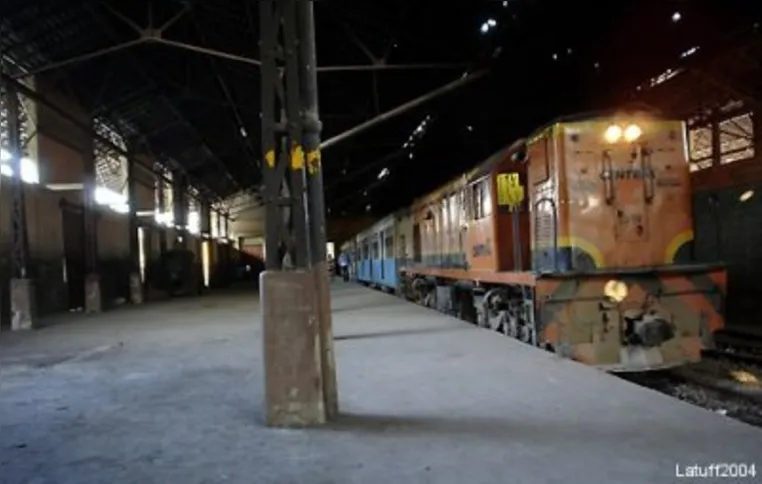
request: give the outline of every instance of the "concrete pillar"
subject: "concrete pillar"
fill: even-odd
[[[316,313],[318,309],[318,299],[312,273],[307,271],[267,272],[260,274],[260,292],[263,321],[263,337],[265,360],[266,421],[269,426],[282,427],[301,427],[324,424],[327,419],[323,388],[320,326]]]
[[[100,275],[96,272],[90,272],[86,275],[85,284],[85,313],[88,314],[100,313],[102,310],[102,300],[100,280]]]
[[[129,276],[130,298],[130,302],[135,305],[143,304],[144,300],[144,291],[143,282],[141,276],[139,272],[132,272]]]
[[[311,273],[316,291],[316,314],[318,319],[320,342],[320,349],[323,395],[327,420],[333,419],[338,415],[339,409],[337,380],[335,364],[335,355],[334,351],[329,277],[328,265],[325,260],[315,265]]]
[[[15,278],[10,280],[11,300],[11,328],[13,331],[22,330],[28,330],[34,327],[36,312],[35,287],[32,279],[24,278]]]

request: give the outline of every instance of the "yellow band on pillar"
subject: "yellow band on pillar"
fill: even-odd
[[[293,144],[291,152],[291,167],[294,171],[302,169],[304,166],[304,153],[302,147],[298,144]]]
[[[319,150],[314,150],[307,153],[307,165],[309,173],[313,174],[317,172],[320,168],[321,162],[321,156]]]
[[[274,150],[269,150],[265,155],[265,159],[266,163],[269,168],[273,168],[275,165],[275,155]]]

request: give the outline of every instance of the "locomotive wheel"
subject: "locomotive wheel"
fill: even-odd
[[[494,331],[502,334],[506,334],[506,327],[505,323],[499,315],[494,316],[496,317],[488,317],[488,327]]]

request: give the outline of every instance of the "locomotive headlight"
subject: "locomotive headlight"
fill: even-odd
[[[610,280],[605,284],[604,289],[604,296],[616,303],[620,303],[627,297],[628,293],[628,288],[625,282],[615,280]]]
[[[624,133],[624,137],[627,142],[633,142],[640,138],[642,134],[642,129],[638,125],[632,124],[625,129]]]
[[[616,125],[612,125],[607,128],[605,133],[605,137],[606,141],[613,144],[620,140],[623,134],[622,128]]]

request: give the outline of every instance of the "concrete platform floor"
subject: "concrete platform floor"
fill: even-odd
[[[643,483],[687,481],[675,477],[676,467],[717,463],[756,463],[757,477],[739,482],[762,480],[762,431],[515,342],[395,298],[355,286],[334,287],[334,318],[342,418],[325,428],[312,430],[274,430],[262,426],[263,395],[260,328],[256,297],[243,291],[127,309],[96,317],[77,319],[29,334],[0,334],[0,482],[5,483],[294,483],[586,483]]]

